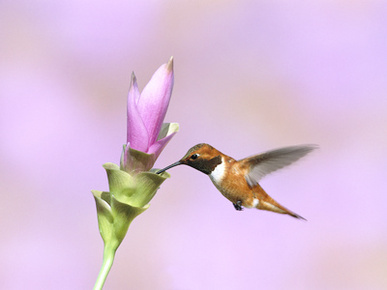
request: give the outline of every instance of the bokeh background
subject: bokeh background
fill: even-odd
[[[102,163],[118,161],[126,136],[126,99],[132,70],[136,73],[140,88],[144,87],[155,70],[173,55],[175,60],[175,86],[166,121],[180,123],[180,131],[168,145],[155,165],[160,168],[178,160],[194,144],[206,142],[237,159],[278,147],[306,143],[320,144],[320,149],[291,167],[266,177],[261,184],[276,200],[308,219],[306,223],[286,216],[255,210],[237,211],[215,188],[206,176],[188,167],[177,167],[170,171],[172,178],[165,182],[151,203],[150,209],[134,221],[118,252],[105,289],[387,289],[387,1],[74,1],[28,1],[0,1],[0,182],[1,192],[0,215],[0,289],[92,289],[101,265],[103,245],[98,229],[95,205],[90,189],[106,190],[108,185]]]

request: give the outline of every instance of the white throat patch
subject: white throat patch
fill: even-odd
[[[223,157],[222,158],[222,162],[216,166],[214,170],[213,170],[209,176],[210,176],[211,180],[215,183],[220,183],[222,180],[225,174],[225,165]]]

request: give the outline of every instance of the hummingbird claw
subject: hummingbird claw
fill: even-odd
[[[241,201],[237,201],[236,203],[233,203],[234,208],[238,211],[242,211],[243,210],[242,203]]]

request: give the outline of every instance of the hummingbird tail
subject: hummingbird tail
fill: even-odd
[[[290,210],[281,205],[272,199],[270,202],[266,201],[262,201],[258,204],[257,209],[265,210],[274,212],[282,214],[286,214],[298,219],[306,220],[305,218]]]
[[[305,218],[301,216],[296,213],[292,212],[293,211],[288,210],[287,214],[295,218],[300,219],[307,221],[307,219],[305,219]]]
[[[265,190],[258,184],[253,188],[255,194],[257,198],[254,199],[253,207],[257,208],[257,209],[270,211],[282,214],[286,214],[298,219],[301,219],[306,220],[306,219],[292,211],[283,206],[277,202],[267,194]]]
[[[261,186],[257,185],[255,188],[256,192],[259,196],[259,202],[255,205],[253,206],[257,208],[257,209],[270,211],[282,214],[286,214],[298,219],[301,219],[306,220],[306,219],[292,211],[283,206],[277,202],[266,193],[266,192]]]

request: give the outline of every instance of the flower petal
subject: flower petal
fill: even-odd
[[[109,191],[113,194],[118,195],[122,190],[123,189],[133,189],[134,191],[135,185],[134,178],[128,173],[124,171],[120,170],[119,166],[113,163],[104,163],[103,166],[107,172],[109,185]]]
[[[105,192],[94,190],[92,190],[95,199],[97,210],[98,223],[101,236],[103,239],[105,243],[110,240],[113,234],[113,228],[112,226],[114,222],[114,217],[109,203],[105,201],[102,197],[103,193]]]
[[[149,153],[147,154],[155,154],[155,159],[157,159],[159,155],[167,144],[178,131],[179,129],[179,124],[177,123],[164,123],[162,128],[158,137],[160,139],[159,140],[151,145],[148,151]]]
[[[131,144],[131,147],[135,149],[140,151],[147,152],[148,150],[149,139],[149,135],[147,130],[138,110],[137,106],[140,96],[135,75],[133,73],[130,87],[128,96],[127,113],[127,142]]]
[[[165,175],[165,176],[149,172],[142,172],[135,176],[135,180],[137,188],[136,193],[131,196],[131,205],[139,207],[143,207],[147,206],[150,201],[154,196],[161,185],[166,179],[170,177],[169,175]]]
[[[153,75],[151,79],[145,87],[138,102],[137,107],[139,113],[149,134],[149,146],[156,142],[161,127],[167,111],[173,87],[174,80],[173,63],[173,58],[171,58],[169,62],[161,66]],[[133,147],[133,148],[138,150],[137,148]]]
[[[125,171],[132,175],[142,171],[146,171],[150,170],[153,166],[156,160],[155,154],[148,154],[131,148],[129,143],[123,146],[123,150],[121,156],[120,169]]]

